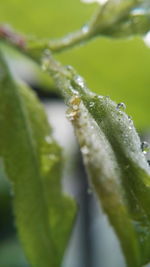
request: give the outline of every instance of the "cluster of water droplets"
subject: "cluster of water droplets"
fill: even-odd
[[[71,121],[73,121],[77,118],[79,111],[79,106],[81,101],[78,95],[75,95],[70,99],[69,104],[70,107],[68,109],[66,113],[66,117]]]
[[[149,151],[150,153],[150,144],[148,142],[144,141],[141,143],[141,149],[144,155],[146,155]],[[126,109],[126,105],[122,102],[121,102],[119,103],[118,103],[116,108],[118,109],[116,110],[123,111]],[[133,124],[132,118],[129,116],[128,115],[129,123],[132,124]],[[129,128],[130,131],[132,129],[132,125],[130,125]],[[148,160],[148,164],[150,165],[150,160]]]
[[[75,120],[76,112],[75,111],[71,111],[68,109],[66,113],[66,118],[70,120],[70,121],[74,121]]]
[[[116,108],[119,112],[120,114],[124,114],[122,112],[126,110],[126,105],[122,102],[121,102],[117,104]],[[133,121],[131,116],[128,116],[129,125],[128,128],[130,130],[134,129],[133,128]]]

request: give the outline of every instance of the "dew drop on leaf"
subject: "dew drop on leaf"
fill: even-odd
[[[94,102],[90,102],[89,107],[93,107],[94,106]]]
[[[80,86],[82,88],[84,88],[84,81],[82,77],[78,75],[75,77],[75,81],[79,87]]]
[[[150,144],[147,142],[145,141],[141,143],[141,148],[143,153],[146,154],[150,151]]]
[[[89,26],[87,24],[82,27],[82,31],[84,34],[88,33],[89,29]]]
[[[68,111],[67,110],[66,117],[66,118],[70,120],[70,121],[74,121],[77,114],[77,111],[70,111],[72,112]]]
[[[100,100],[104,98],[104,97],[99,95],[98,98],[99,100],[100,98]]]
[[[120,103],[118,103],[116,108],[119,110],[125,110],[126,109],[126,105],[122,102]]]
[[[66,65],[66,69],[69,71],[73,71],[73,67],[70,65]]]
[[[132,123],[133,123],[132,118],[131,116],[128,116],[129,122]]]

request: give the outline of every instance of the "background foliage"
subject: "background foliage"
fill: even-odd
[[[149,96],[150,98],[149,83],[150,53],[149,48],[145,46],[143,40],[137,37],[137,38],[126,40],[108,40],[104,38],[93,41],[89,43],[84,47],[82,46],[58,56],[60,60],[66,64],[70,64],[74,66],[82,76],[84,76],[90,88],[99,94],[109,95],[116,101],[122,101],[126,103],[127,107],[127,111],[133,118],[138,128],[145,128],[149,126]],[[43,37],[49,36],[51,38],[59,37],[82,26],[89,18],[97,6],[96,4],[90,5],[86,5],[77,0],[65,0],[61,1],[57,0],[47,1],[49,0],[36,1],[1,0],[0,9],[0,21],[9,23],[21,32],[23,32]]]

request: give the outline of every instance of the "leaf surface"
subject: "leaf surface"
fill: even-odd
[[[51,73],[55,78],[60,90],[64,89],[64,96],[69,106],[67,116],[73,124],[75,129],[76,135],[79,142],[85,165],[89,178],[90,183],[102,204],[103,208],[107,215],[118,236],[128,266],[133,267],[140,267],[150,261],[150,169],[144,154],[141,149],[141,143],[138,135],[134,127],[133,122],[122,109],[126,107],[123,103],[117,104],[108,97],[100,96],[89,91],[82,77],[76,74],[72,69],[69,75],[67,69],[63,68],[55,62],[55,67],[51,68]],[[57,68],[57,76],[54,75]]]
[[[52,131],[49,125],[42,106],[39,102],[35,94],[24,84],[14,78],[5,60],[5,56],[0,49],[0,142],[0,158],[2,159],[6,174],[13,186],[14,196],[14,207],[17,226],[19,231],[19,235],[21,239],[27,256],[31,264],[36,267],[55,267],[60,266],[63,255],[67,245],[73,224],[75,213],[75,204],[73,200],[67,197],[63,196],[61,187],[62,165],[62,152],[59,146],[54,140],[52,136]]]
[[[116,104],[109,99],[106,98],[100,99],[96,96],[92,97],[91,96],[85,99],[85,105],[81,103],[79,109],[80,115],[74,122],[77,136],[80,143],[81,151],[83,155],[85,166],[89,175],[91,183],[99,198],[105,211],[119,238],[128,266],[141,266],[150,261],[150,189],[150,173],[148,165],[144,155],[141,150],[141,143],[132,123],[126,114],[116,109]],[[95,105],[90,108],[91,103]]]
[[[81,96],[82,101],[79,107],[79,114],[74,121],[77,136],[79,141],[85,164],[95,190],[102,203],[104,209],[120,240],[128,266],[141,266],[150,261],[150,175],[150,170],[147,162],[141,148],[141,143],[132,121],[125,113],[118,108],[116,104],[107,97],[100,97],[97,95],[91,95],[84,92]]]

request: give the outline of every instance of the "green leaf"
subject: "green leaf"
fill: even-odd
[[[1,49],[0,54],[0,123],[1,127],[0,134],[0,156],[7,176],[10,180],[13,186],[14,196],[14,207],[17,226],[19,231],[19,235],[21,239],[27,256],[32,266],[41,267],[60,266],[62,258],[70,236],[75,214],[75,204],[73,200],[64,196],[61,191],[62,159],[61,150],[52,137],[52,132],[50,128],[42,106],[33,92],[24,84],[20,81],[15,80],[8,66]]]
[[[130,118],[124,112],[120,110],[118,106],[107,97],[103,97],[85,92],[80,93],[81,102],[77,114],[73,117],[73,122],[80,145],[86,167],[93,186],[101,202],[104,209],[120,240],[128,266],[142,266],[150,261],[150,174],[150,169],[141,148],[141,142]],[[122,103],[120,106],[124,106]]]
[[[84,161],[90,180],[92,186],[102,204],[103,208],[107,215],[118,236],[127,262],[127,266],[132,267],[139,267],[150,261],[150,174],[150,170],[144,154],[141,149],[141,142],[130,117],[128,117],[124,111],[125,107],[124,103],[117,104],[110,100],[110,98],[97,95],[89,91],[82,77],[78,75],[72,70],[69,72],[59,64],[51,59],[49,69],[61,91],[63,87],[64,96],[69,106],[67,116],[73,124],[80,146]]]
[[[93,186],[101,202],[104,209],[120,240],[122,248],[124,252],[128,266],[141,266],[150,261],[150,257],[149,253],[150,249],[150,178],[150,171],[144,155],[141,150],[141,144],[138,136],[130,120],[126,114],[116,109],[116,104],[109,99],[88,96],[84,101],[85,104],[81,103],[79,109],[79,115],[74,121],[77,136],[79,141],[85,164]]]

